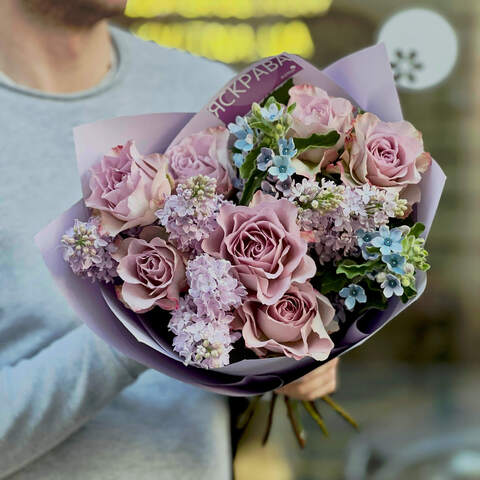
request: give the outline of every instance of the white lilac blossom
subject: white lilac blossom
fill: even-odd
[[[302,230],[313,230],[324,215],[337,209],[342,201],[345,187],[337,185],[332,181],[322,178],[321,183],[307,179],[303,179],[301,183],[297,183],[290,188],[289,200],[293,202],[298,208],[298,219]]]
[[[338,185],[331,181],[322,179],[321,184],[313,181],[304,179],[301,184],[292,185],[290,198],[299,208],[299,222],[301,230],[312,231],[315,239],[315,249],[322,264],[331,261],[338,261],[347,256],[358,256],[363,251],[365,256],[370,256],[366,246],[358,244],[356,231],[372,231],[387,224],[390,218],[402,217],[407,209],[406,201],[399,198],[398,193],[369,185],[364,185],[360,187],[353,187]]]
[[[185,365],[193,364],[205,368],[218,368],[229,364],[229,353],[233,348],[232,344],[240,338],[241,334],[232,332],[229,326],[234,316],[223,313],[214,320],[203,315],[198,314],[197,309],[192,297],[188,295],[184,298],[180,298],[180,307],[172,313],[168,328],[175,334],[173,342],[173,348],[183,359]]]
[[[203,254],[188,262],[186,272],[187,280],[189,284],[189,293],[197,309],[198,314],[204,316],[215,319],[232,309],[240,306],[243,298],[246,294],[246,288],[230,273],[232,266],[229,261],[222,259],[215,259],[207,254]]]
[[[85,278],[89,278],[92,282],[96,280],[110,283],[114,277],[118,276],[116,268],[118,264],[111,256],[116,250],[111,237],[105,235],[101,235],[99,231],[100,221],[99,217],[89,217],[88,222],[83,222],[77,219],[74,222],[74,226],[65,232],[61,239],[61,244],[63,248],[63,258],[68,263],[75,274]]]
[[[201,242],[213,232],[217,226],[216,220],[220,207],[226,203],[222,195],[216,194],[216,179],[202,175],[189,178],[185,183],[177,185],[176,195],[170,195],[166,200],[162,209],[158,210],[156,214],[160,222],[169,234],[169,241],[178,249],[188,254],[196,254],[201,253]]]

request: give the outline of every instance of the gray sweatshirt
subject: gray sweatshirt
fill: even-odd
[[[230,476],[230,457],[228,409],[224,398],[178,382],[153,371],[143,372],[143,367],[115,352],[80,323],[57,290],[33,242],[33,236],[81,197],[71,129],[76,125],[114,116],[155,112],[196,111],[234,75],[229,67],[141,41],[124,32],[111,29],[117,55],[117,68],[97,88],[76,94],[52,95],[30,90],[0,79],[0,465],[0,479],[101,479],[224,479]]]

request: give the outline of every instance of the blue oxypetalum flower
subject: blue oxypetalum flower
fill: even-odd
[[[372,240],[379,235],[379,233],[375,231],[368,231],[361,229],[360,229],[356,231],[358,246],[361,247],[365,245],[371,245]]]
[[[402,250],[401,239],[402,241],[402,231],[397,228],[390,230],[388,226],[381,226],[379,230],[379,235],[372,240],[371,244],[376,247],[379,248],[382,255],[388,255],[392,253],[400,253]]]
[[[397,296],[403,296],[404,290],[399,279],[395,276],[387,273],[385,281],[381,285],[382,290],[383,288],[383,293],[386,298],[391,298],[394,294]]]
[[[229,123],[228,128],[231,133],[237,137],[237,139],[234,144],[236,148],[240,149],[244,152],[250,151],[253,147],[253,142],[254,138],[253,131],[249,125],[245,117],[237,116],[236,119],[236,123]]]
[[[291,189],[292,181],[291,177],[286,178],[288,179],[282,181],[278,180],[275,185],[276,189],[281,192],[284,196],[289,193]]]
[[[278,143],[279,151],[280,155],[287,156],[290,158],[292,158],[297,154],[297,150],[294,143],[293,138],[289,138],[288,140],[284,138],[279,138]]]
[[[244,179],[243,179],[236,177],[234,177],[232,183],[233,183],[233,187],[238,190],[243,190],[244,186]]]
[[[382,261],[387,264],[389,270],[397,274],[402,275],[406,272],[404,272],[405,259],[402,255],[396,254],[392,254],[388,255],[382,255]]]
[[[242,166],[245,161],[245,160],[244,156],[240,153],[234,153],[233,156],[233,160],[236,167],[239,168]]]
[[[237,116],[236,119],[236,123],[229,123],[228,126],[229,131],[238,138],[244,138],[247,134],[252,132],[245,117]]]
[[[288,156],[279,155],[274,157],[273,161],[273,165],[268,169],[268,173],[269,173],[274,177],[278,178],[280,181],[284,181],[294,173],[295,173],[295,170],[291,164],[290,159]]]
[[[265,171],[271,166],[273,161],[274,155],[274,153],[272,149],[264,147],[261,148],[261,152],[257,157],[257,166],[258,170]]]
[[[267,107],[263,107],[260,109],[260,113],[262,117],[266,120],[270,122],[273,122],[277,120],[281,117],[283,113],[284,107],[282,106],[279,107],[277,103],[273,102]]]
[[[350,284],[349,286],[342,289],[339,293],[340,297],[345,298],[345,305],[347,309],[351,311],[354,309],[356,302],[361,303],[366,303],[367,299],[365,291],[361,286],[354,284]]]

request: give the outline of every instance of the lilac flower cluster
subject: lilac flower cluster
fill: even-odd
[[[226,202],[222,195],[216,194],[216,179],[203,175],[189,178],[184,184],[179,184],[176,189],[176,194],[168,197],[162,209],[158,210],[156,214],[160,222],[169,234],[169,241],[183,252],[193,255],[201,253],[201,241],[212,233],[217,226],[216,218],[220,208]]]
[[[239,339],[241,335],[230,331],[230,326],[233,316],[224,313],[215,320],[205,316],[198,314],[196,306],[191,296],[187,295],[185,298],[181,298],[179,308],[173,312],[169,324],[169,328],[175,335],[173,342],[173,348],[184,360],[185,365],[194,364],[204,368],[218,368],[229,364],[229,353],[233,348],[232,344]]]
[[[349,186],[337,185],[332,181],[322,179],[320,184],[314,181],[304,179],[301,183],[293,184],[287,198],[299,207],[298,219],[301,230],[312,231],[315,239],[314,247],[322,264],[332,261],[338,261],[347,256],[358,256],[360,252],[357,240],[356,231],[360,229],[369,230],[374,230],[389,223],[389,218],[402,217],[407,209],[407,201],[400,198],[397,192],[376,187],[368,184],[354,188]]]
[[[237,333],[230,332],[230,324],[234,317],[230,313],[232,309],[240,306],[247,290],[230,273],[231,266],[230,262],[203,254],[188,262],[186,275],[189,285],[189,290],[185,298],[180,300],[180,308],[173,313],[168,327],[175,335],[174,348],[184,360],[186,364],[193,363],[205,368],[214,368],[229,365],[229,352],[233,349],[232,344],[241,336]]]
[[[203,315],[212,319],[218,318],[221,313],[229,311],[240,306],[242,299],[246,294],[246,290],[230,272],[232,266],[229,261],[222,259],[216,259],[206,254],[203,254],[188,262],[186,272],[187,280],[190,286],[189,293],[195,303],[199,315]]]
[[[66,231],[61,240],[64,260],[68,263],[75,274],[93,281],[98,280],[108,283],[112,281],[114,277],[118,276],[116,268],[118,264],[111,256],[116,250],[111,237],[99,234],[100,219],[93,215],[86,223],[76,219],[72,228]]]
[[[341,205],[343,198],[345,188],[341,185],[337,185],[332,181],[322,178],[320,183],[310,180],[304,178],[301,183],[296,183],[291,186],[288,197],[298,208],[298,221],[301,229],[307,231],[314,230],[318,224],[322,223],[322,219],[326,214],[335,210]]]

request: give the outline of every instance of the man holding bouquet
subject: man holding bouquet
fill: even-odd
[[[72,127],[101,118],[151,112],[196,111],[234,74],[228,67],[180,52],[145,43],[107,25],[106,18],[123,12],[126,0],[3,0],[0,4],[0,89],[1,119],[2,223],[0,229],[1,316],[0,327],[0,478],[49,478],[52,474],[59,478],[229,478],[230,458],[227,403],[225,398],[182,384],[150,370],[139,378],[146,368],[117,353],[78,322],[55,287],[32,240],[36,232],[79,198],[79,183],[73,157]],[[281,393],[309,401],[335,391],[336,362],[332,362],[282,389]]]

